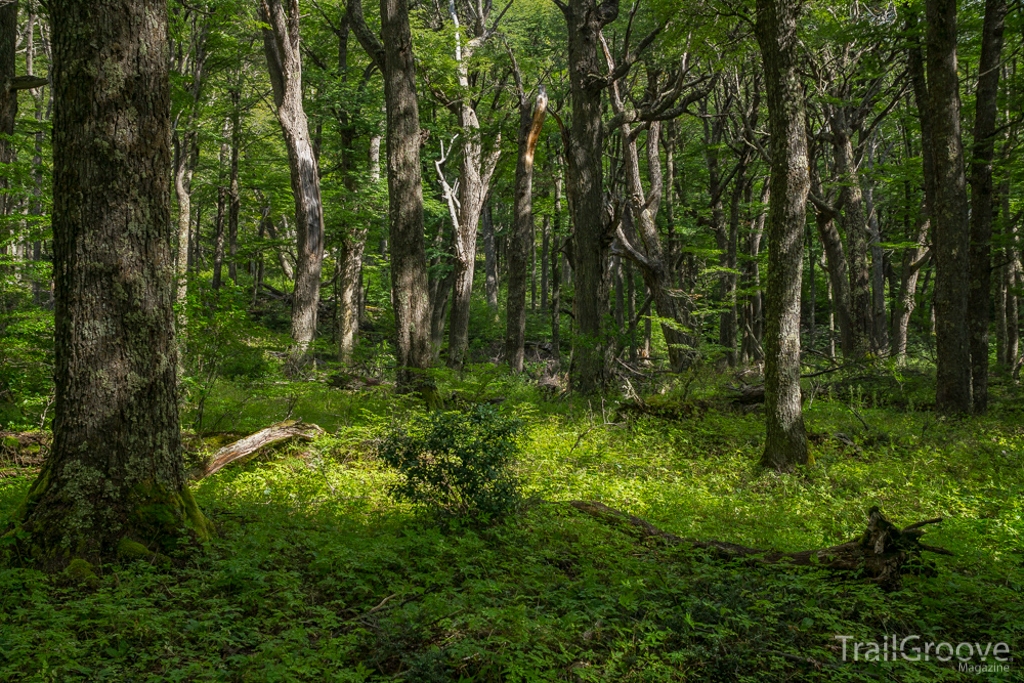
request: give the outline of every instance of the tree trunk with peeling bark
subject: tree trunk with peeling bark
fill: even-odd
[[[49,4],[53,41],[53,80],[56,104],[53,118],[56,395],[53,449],[16,517],[26,533],[22,555],[45,568],[58,569],[75,556],[98,561],[116,556],[148,557],[174,549],[190,532],[207,539],[212,531],[185,485],[177,405],[176,352],[173,330],[174,270],[170,208],[170,101],[166,2],[162,0],[53,0]]]

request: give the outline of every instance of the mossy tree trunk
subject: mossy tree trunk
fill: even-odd
[[[54,173],[53,219],[56,303],[56,395],[53,449],[19,514],[21,528],[29,534],[21,557],[49,568],[64,566],[73,556],[96,560],[121,552],[166,551],[187,535],[187,525],[202,539],[211,532],[184,483],[176,389],[176,350],[173,333],[174,269],[169,193],[171,172],[166,0],[54,0],[51,4],[55,105],[53,133]]]
[[[757,0],[756,32],[764,63],[771,143],[770,201],[767,222],[768,251],[770,264],[765,289],[765,386],[766,442],[761,465],[779,470],[789,470],[798,465],[808,463],[809,453],[802,414],[800,378],[800,313],[803,246],[807,199],[810,185],[804,99],[798,66],[797,20],[802,4],[793,0]]]

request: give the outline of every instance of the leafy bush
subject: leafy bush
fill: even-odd
[[[394,426],[378,444],[377,453],[381,460],[398,471],[401,475],[390,491],[395,497],[428,507],[446,518],[494,519],[514,510],[522,500],[521,483],[514,467],[521,450],[520,436],[524,427],[521,420],[501,415],[493,406],[478,405],[466,412],[435,412],[415,419],[406,427]]]

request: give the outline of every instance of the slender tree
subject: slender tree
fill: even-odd
[[[172,549],[190,526],[198,537],[209,538],[210,528],[185,485],[177,407],[176,354],[173,331],[174,259],[169,197],[171,164],[166,0],[53,0],[49,3],[53,42],[53,78],[56,101],[53,130],[54,174],[53,220],[56,293],[56,395],[53,448],[18,515],[22,529],[30,534],[25,546],[33,560],[46,567],[57,568],[74,556],[96,559],[120,553],[134,556]]]
[[[295,205],[297,248],[291,330],[293,346],[289,361],[293,368],[303,363],[309,346],[316,334],[318,308],[320,295],[320,278],[324,253],[324,223],[317,161],[315,157],[302,98],[302,59],[300,51],[299,0],[261,0],[261,17],[265,24],[263,29],[264,45],[277,112],[288,152],[292,189]],[[232,167],[237,169],[237,159],[232,155]]]
[[[809,454],[802,415],[800,377],[800,311],[803,244],[807,198],[810,185],[803,91],[798,66],[797,18],[801,12],[801,3],[794,0],[757,0],[755,31],[763,58],[771,140],[771,185],[767,226],[769,262],[765,292],[765,408],[767,428],[765,448],[761,460],[763,466],[783,471],[808,462]]]
[[[545,90],[541,86],[534,102],[526,95],[518,67],[514,69],[519,97],[518,153],[515,176],[513,229],[508,242],[508,288],[506,314],[505,358],[510,368],[515,372],[522,372],[524,359],[527,276],[534,225],[532,209],[532,186],[534,154],[546,114],[547,98]]]
[[[996,130],[1000,61],[1007,4],[1006,0],[987,0],[983,26],[978,88],[976,95],[976,111],[971,182],[971,212],[970,223],[971,241],[970,264],[970,343],[973,409],[980,414],[988,409],[988,378],[990,305],[991,297],[991,241],[994,210],[992,168]]]

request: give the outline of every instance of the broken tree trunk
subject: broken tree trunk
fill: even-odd
[[[870,579],[887,591],[900,588],[902,573],[926,573],[931,568],[920,562],[921,551],[947,555],[952,555],[951,551],[919,542],[924,526],[941,522],[941,518],[924,520],[900,529],[887,520],[875,506],[869,509],[867,530],[858,538],[843,544],[822,549],[796,552],[780,552],[751,548],[726,542],[684,539],[659,529],[647,521],[597,502],[569,501],[571,506],[606,523],[630,526],[644,538],[655,538],[672,545],[685,545],[695,548],[707,550],[720,559],[742,559],[765,564],[778,564],[787,563],[797,566],[812,566],[846,572],[855,572]]]
[[[278,423],[223,447],[216,452],[206,466],[193,473],[193,479],[200,480],[215,473],[231,463],[248,457],[264,447],[295,438],[299,438],[308,441],[323,433],[322,429],[314,424],[305,424],[298,420],[290,420]]]

